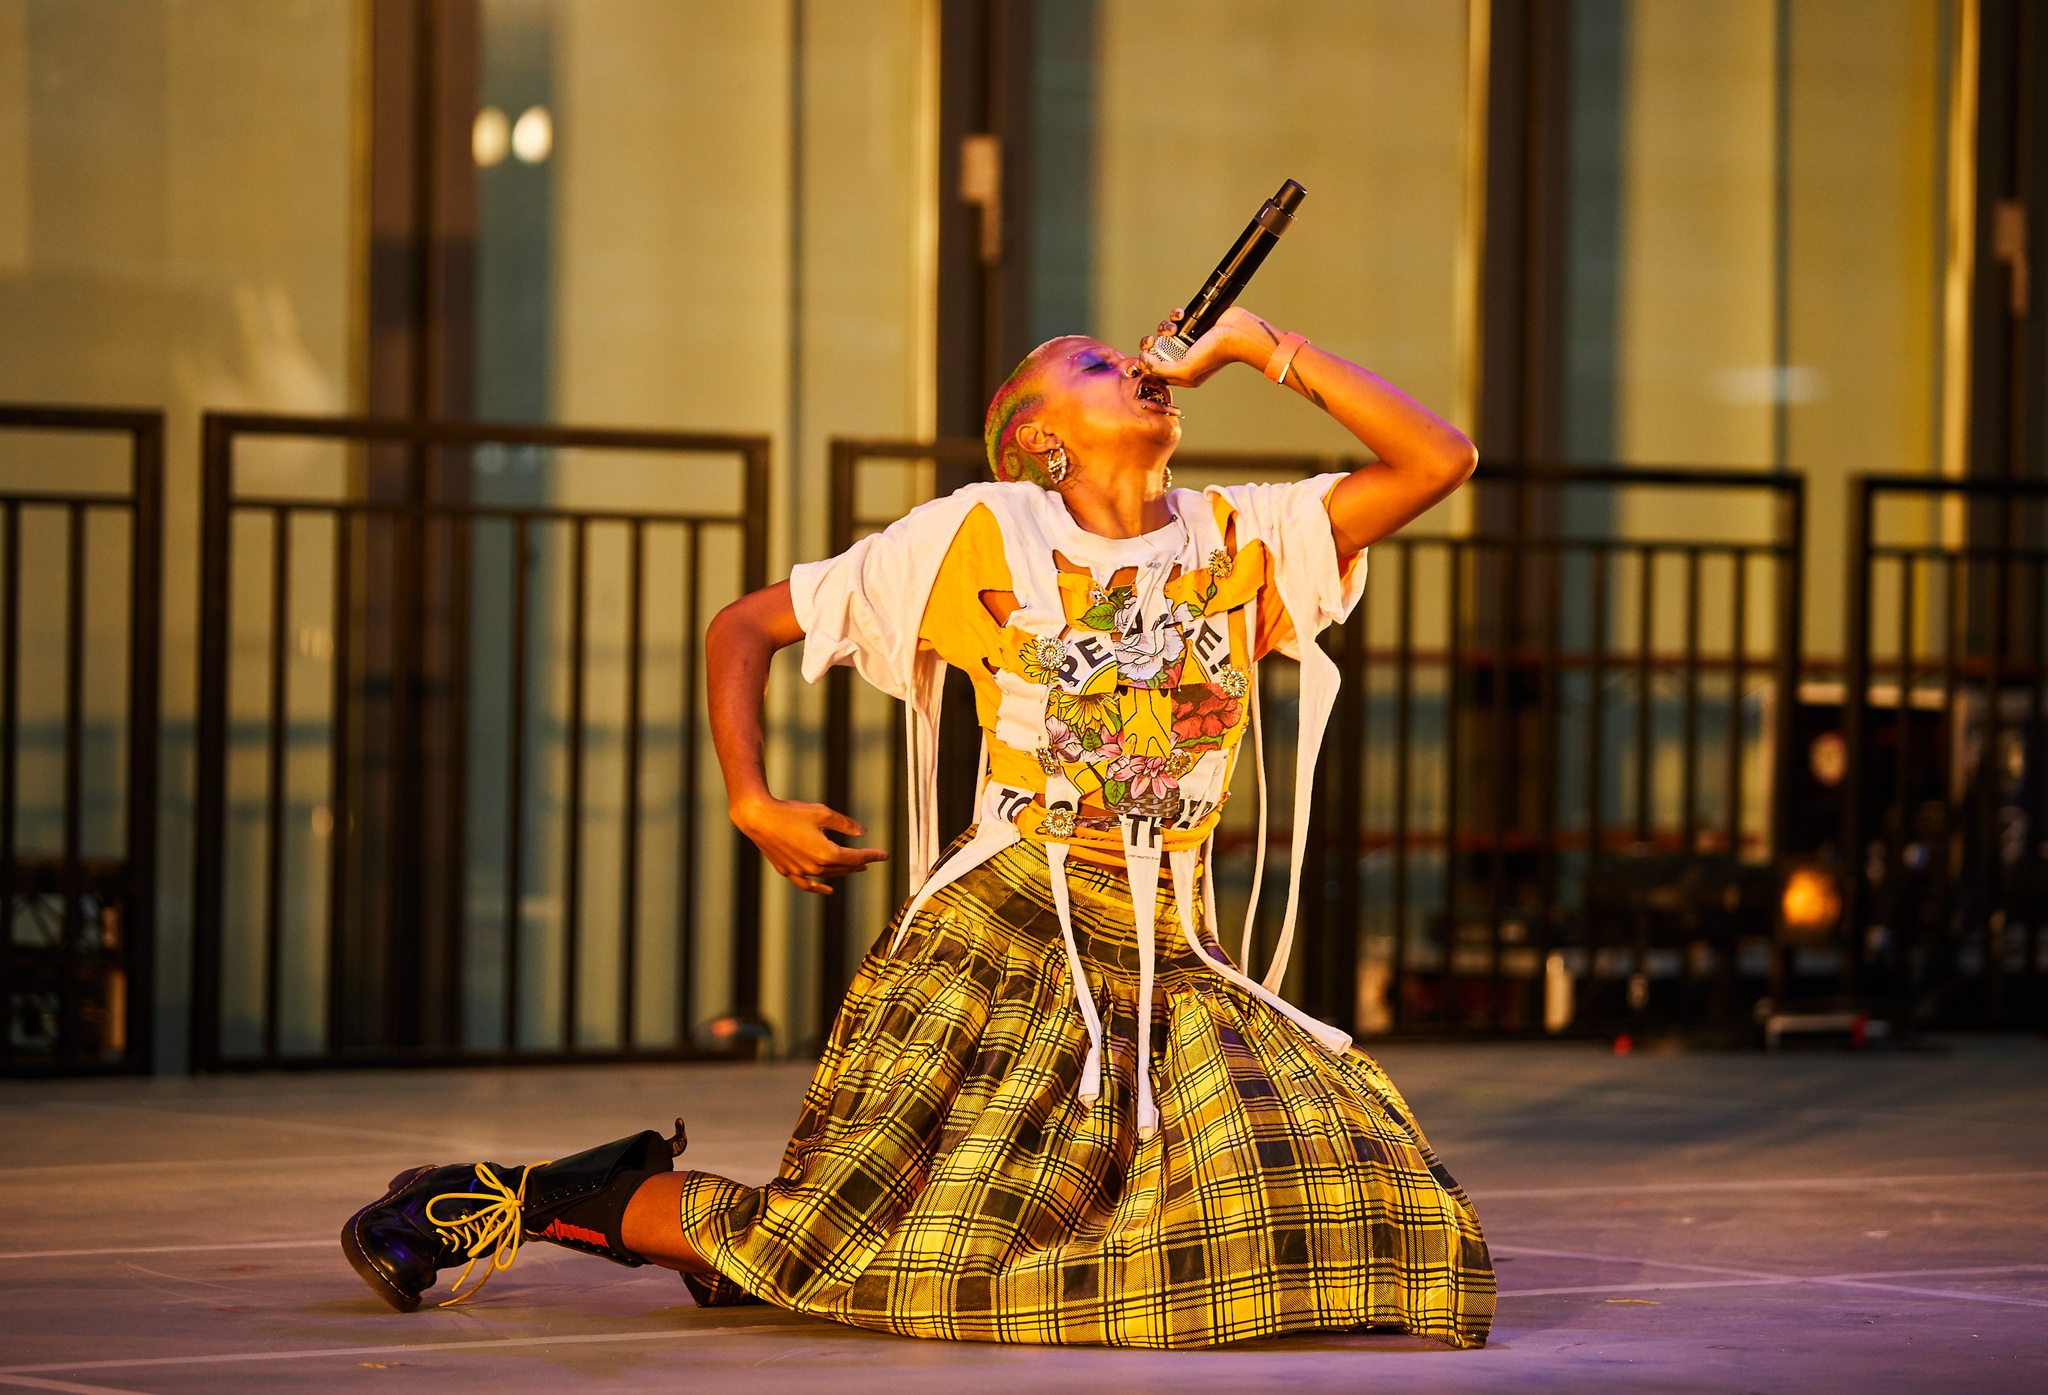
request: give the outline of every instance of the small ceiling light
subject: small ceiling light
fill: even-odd
[[[549,158],[553,143],[553,132],[551,115],[545,106],[534,105],[526,109],[513,125],[510,137],[512,152],[521,161],[530,164],[539,164]]]
[[[488,106],[477,112],[472,129],[472,151],[475,162],[480,168],[490,168],[502,162],[509,151],[512,139],[511,126],[504,111],[494,106]]]

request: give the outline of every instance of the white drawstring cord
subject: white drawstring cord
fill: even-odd
[[[1136,1120],[1140,1140],[1151,1136],[1158,1129],[1159,1117],[1151,1081],[1151,1038],[1155,984],[1156,931],[1156,901],[1160,863],[1158,850],[1139,851],[1126,842],[1125,856],[1133,902],[1139,963],[1136,1027]]]
[[[1349,1035],[1308,1015],[1284,1000],[1278,994],[1210,955],[1197,934],[1189,907],[1193,898],[1197,849],[1190,848],[1169,854],[1175,893],[1175,906],[1187,944],[1199,959],[1227,980],[1266,1003],[1298,1026],[1332,1054],[1341,1054],[1350,1048],[1352,1040]],[[1213,898],[1213,863],[1210,868],[1210,894]]]
[[[1063,938],[1077,1004],[1083,1017],[1090,1044],[1083,1066],[1077,1095],[1085,1103],[1092,1103],[1100,1094],[1103,1031],[1101,1019],[1090,991],[1074,931],[1066,872],[1068,848],[1064,843],[1052,842],[1045,845],[1052,891]]]
[[[1252,963],[1254,929],[1259,908],[1266,861],[1269,823],[1269,793],[1263,749],[1265,731],[1259,696],[1259,677],[1257,663],[1248,665],[1251,730],[1247,737],[1252,741],[1259,798],[1259,812],[1253,875],[1242,940],[1240,962],[1248,966]],[[1255,609],[1255,603],[1247,609]]]

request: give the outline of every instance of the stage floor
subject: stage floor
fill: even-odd
[[[1001,1347],[893,1339],[761,1307],[698,1311],[671,1273],[627,1270],[536,1244],[471,1307],[398,1316],[369,1294],[346,1266],[333,1239],[341,1221],[404,1164],[486,1157],[512,1161],[557,1155],[687,1114],[694,1165],[752,1181],[770,1176],[808,1075],[804,1065],[341,1074],[0,1085],[0,1390],[166,1392],[383,1390],[598,1391],[1066,1392],[1433,1391],[1991,1392],[2048,1390],[2048,1042],[1954,1038],[1933,1054],[1634,1055],[1623,1059],[1587,1046],[1390,1046],[1380,1054],[1451,1168],[1477,1198],[1503,1288],[1492,1345],[1475,1353],[1380,1336],[1301,1337],[1188,1354]]]

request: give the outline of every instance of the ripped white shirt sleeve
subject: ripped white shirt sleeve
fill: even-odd
[[[1329,493],[1346,475],[1330,473],[1299,481],[1214,487],[1237,513],[1236,542],[1240,549],[1255,539],[1264,543],[1272,562],[1274,581],[1293,623],[1296,640],[1282,645],[1282,652],[1299,660],[1299,643],[1309,641],[1330,625],[1344,622],[1361,599],[1366,579],[1366,552],[1361,550],[1340,567],[1326,504]]]

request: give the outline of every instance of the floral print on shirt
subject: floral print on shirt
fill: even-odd
[[[1113,815],[1136,813],[1172,820],[1183,808],[1179,781],[1204,752],[1226,749],[1245,723],[1245,674],[1230,663],[1227,650],[1205,667],[1188,636],[1217,594],[1217,581],[1229,575],[1229,557],[1219,552],[1208,571],[1187,578],[1184,598],[1171,603],[1156,626],[1145,627],[1134,587],[1096,587],[1064,638],[1030,640],[1020,650],[1024,677],[1049,685],[1041,763],[1062,769],[1085,800],[1099,801]]]

